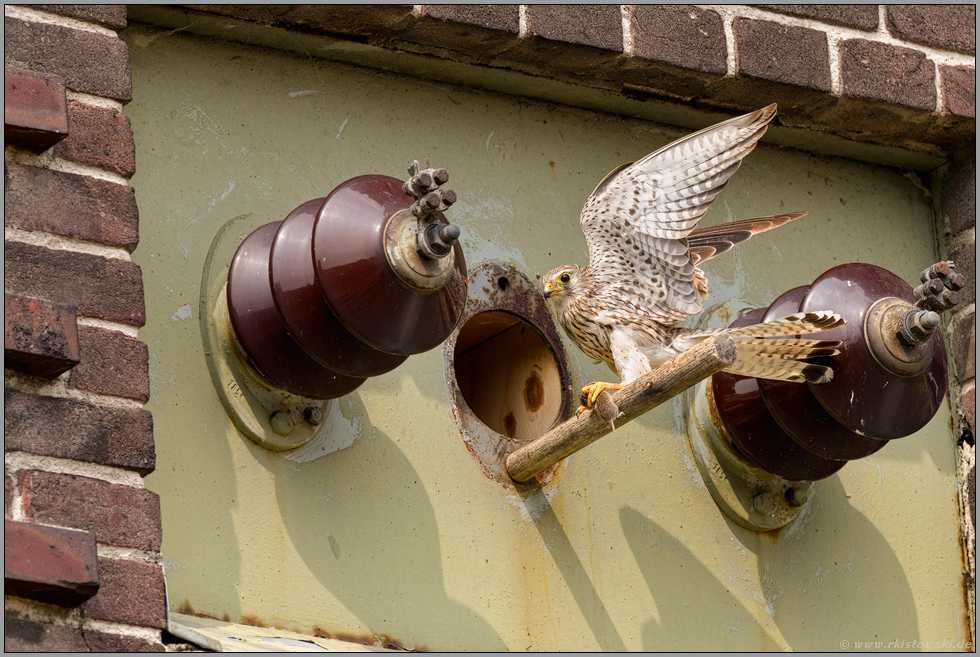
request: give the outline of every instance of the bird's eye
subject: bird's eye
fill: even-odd
[[[566,284],[569,283],[570,279],[570,275],[566,272],[567,273],[563,273],[558,277],[558,281],[562,284]]]

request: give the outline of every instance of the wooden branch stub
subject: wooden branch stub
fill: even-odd
[[[611,396],[620,413],[614,424],[621,426],[661,404],[734,362],[737,356],[737,349],[733,339],[724,333],[707,339],[651,372],[628,384]],[[517,482],[527,482],[540,472],[611,432],[610,422],[592,408],[561,424],[534,441],[511,454],[506,461],[507,472]]]

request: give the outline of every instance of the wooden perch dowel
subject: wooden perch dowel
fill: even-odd
[[[733,339],[724,333],[707,339],[651,372],[628,384],[611,396],[612,400],[621,413],[614,423],[620,426],[645,413],[734,362],[737,355],[737,350]],[[593,408],[567,421],[508,456],[506,466],[508,474],[517,482],[526,482],[542,471],[597,440],[612,431],[609,421]]]

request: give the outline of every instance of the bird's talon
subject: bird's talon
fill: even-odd
[[[609,390],[618,390],[622,388],[622,384],[617,384],[605,382],[594,382],[588,384],[581,389],[580,399],[585,406],[589,408],[595,405],[596,400],[600,393]]]

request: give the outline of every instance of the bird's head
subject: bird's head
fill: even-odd
[[[552,270],[545,275],[543,285],[545,298],[553,301],[560,307],[576,294],[584,289],[585,285],[583,269],[576,265],[563,265]]]

